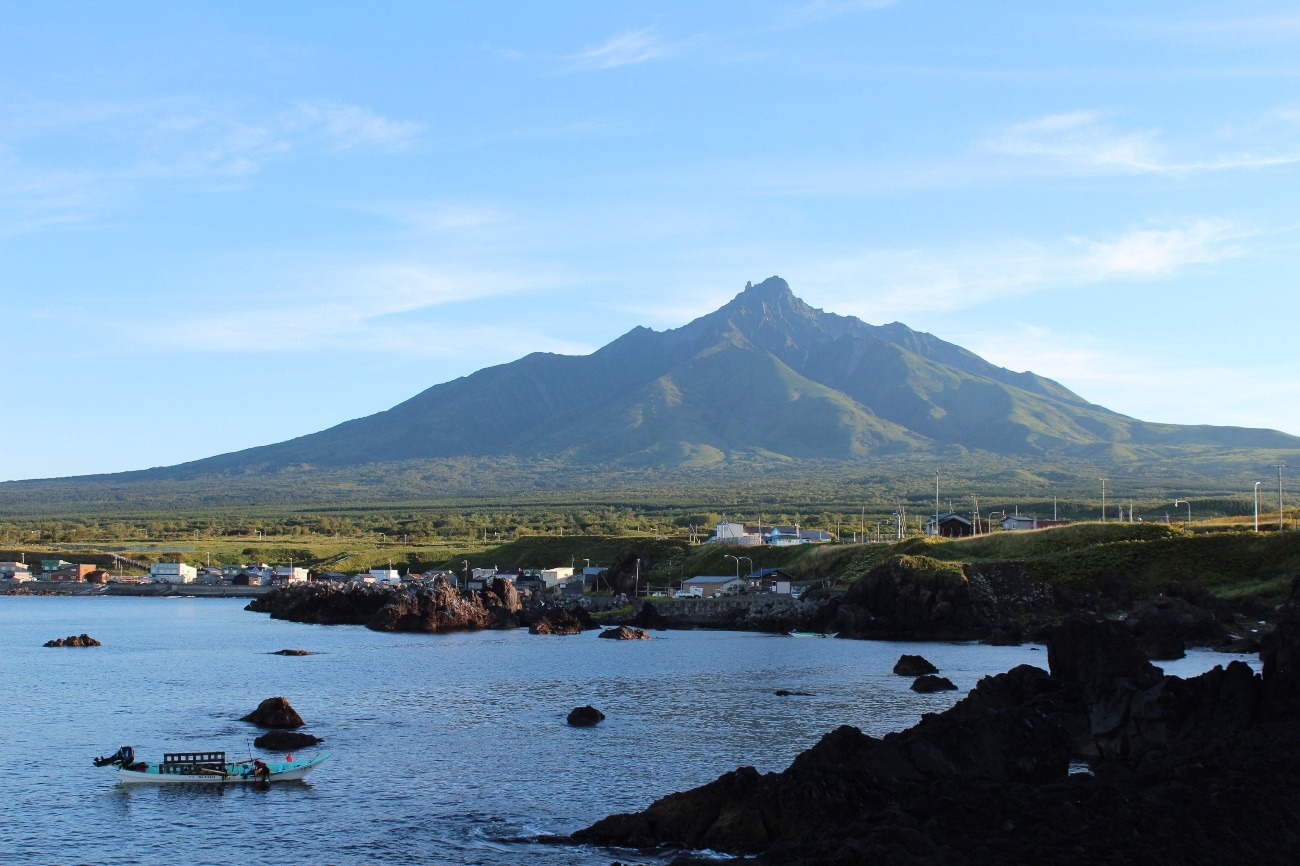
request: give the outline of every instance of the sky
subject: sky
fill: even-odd
[[[166,465],[291,438],[390,407],[429,387],[535,351],[586,354],[638,325],[670,329],[721,306],[750,282],[779,274],[810,305],[879,324],[900,320],[1007,366],[1052,377],[1091,401],[1148,421],[1269,427],[1300,435],[1300,3],[1001,3],[833,0],[651,3],[0,2],[0,395],[10,418],[0,429],[0,480],[108,472]]]

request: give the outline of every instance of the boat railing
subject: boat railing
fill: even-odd
[[[226,774],[226,752],[185,752],[183,753],[165,753],[163,761],[159,766],[159,772],[163,774],[182,775],[206,775],[215,773]]]

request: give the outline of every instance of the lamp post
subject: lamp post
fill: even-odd
[[[463,566],[465,578],[465,586],[468,587],[469,583],[469,566],[467,560],[463,560]]]
[[[1258,481],[1254,483],[1254,531],[1259,532],[1259,495],[1262,482]]]
[[[740,576],[740,569],[739,562],[742,557],[739,557],[735,555],[731,555],[727,554],[729,555],[724,555],[724,558],[730,558],[735,561],[736,569],[736,576],[738,580]]]
[[[1191,530],[1191,505],[1189,501],[1181,500],[1175,500],[1174,507],[1176,508],[1180,505],[1185,505],[1187,508],[1187,528]]]

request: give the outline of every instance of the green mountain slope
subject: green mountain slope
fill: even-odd
[[[1152,424],[1111,412],[1036,374],[999,368],[965,349],[897,323],[880,326],[814,309],[793,295],[785,281],[775,277],[747,288],[719,310],[665,333],[638,327],[587,357],[535,354],[435,386],[386,411],[296,439],[179,465],[97,478],[118,482],[191,480],[214,476],[250,478],[319,472],[334,478],[363,466],[368,478],[383,478],[383,465],[439,467],[428,474],[442,479],[475,461],[528,467],[542,474],[595,466],[609,472],[660,467],[664,469],[816,461],[820,464],[978,451],[1032,464],[1062,457],[1102,462],[1178,456],[1233,464],[1240,449],[1297,451],[1300,438],[1269,430]]]

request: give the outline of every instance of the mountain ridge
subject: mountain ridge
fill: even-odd
[[[429,461],[512,460],[558,467],[698,467],[742,463],[748,459],[868,462],[875,458],[980,451],[1033,461],[1054,455],[1097,460],[1133,459],[1191,448],[1300,449],[1300,437],[1262,429],[1150,423],[1116,413],[1088,401],[1052,379],[998,367],[964,348],[896,322],[878,326],[808,306],[778,276],[747,287],[717,310],[671,330],[635,327],[587,356],[536,353],[433,386],[386,410],[297,438],[175,465],[85,479],[176,480],[226,475],[261,475]]]

